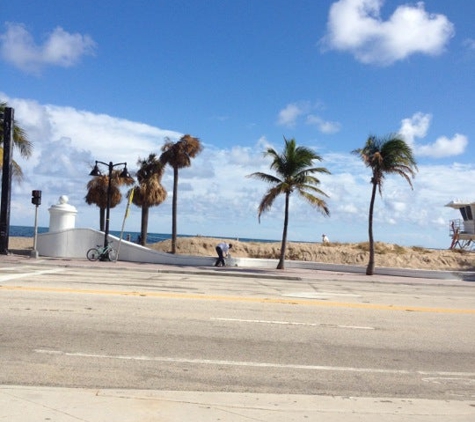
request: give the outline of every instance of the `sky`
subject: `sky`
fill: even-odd
[[[270,147],[281,152],[285,137],[312,149],[324,159],[317,165],[326,167],[332,174],[318,176],[331,214],[326,217],[293,194],[291,198],[288,240],[320,242],[323,232],[334,242],[363,242],[368,240],[368,212],[371,193],[371,172],[352,151],[363,146],[369,136],[401,135],[412,148],[419,168],[411,186],[401,176],[388,175],[375,205],[374,240],[409,246],[449,248],[449,221],[460,217],[456,210],[443,206],[454,199],[474,201],[475,79],[475,2],[471,0],[413,2],[400,0],[119,0],[42,0],[16,0],[0,4],[0,100],[14,108],[16,123],[25,129],[34,149],[27,161],[14,150],[13,157],[22,167],[25,179],[12,185],[10,224],[34,226],[35,206],[31,204],[31,190],[42,190],[42,203],[38,210],[38,226],[49,227],[49,209],[64,194],[77,210],[76,227],[99,228],[99,208],[85,204],[86,186],[95,160],[126,164],[133,175],[139,159],[160,152],[166,138],[176,141],[186,133],[199,138],[204,148],[189,167],[180,171],[178,197],[178,234],[278,240],[282,236],[284,203],[281,197],[258,222],[257,208],[269,185],[246,176],[257,171],[271,173],[270,160],[263,152]],[[172,171],[168,167],[162,181],[169,194],[165,202],[150,210],[148,233],[171,233]],[[121,229],[126,205],[125,200],[111,211],[110,229]],[[133,206],[125,224],[126,231],[140,231],[140,209]]]

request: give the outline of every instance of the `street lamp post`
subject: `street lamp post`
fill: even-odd
[[[108,244],[109,228],[110,215],[111,199],[111,184],[113,168],[117,166],[123,165],[124,167],[119,177],[124,178],[129,178],[131,177],[127,170],[127,162],[115,164],[111,162],[108,163],[100,161],[95,161],[95,165],[92,171],[90,172],[90,176],[101,176],[102,174],[98,166],[99,163],[108,167],[108,180],[107,195],[106,216],[105,227],[104,244],[104,248],[107,248]],[[104,259],[108,260],[108,252]]]

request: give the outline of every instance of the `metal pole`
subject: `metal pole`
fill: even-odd
[[[108,238],[109,234],[110,214],[111,203],[112,189],[112,183],[113,167],[120,165],[124,165],[124,168],[120,176],[121,177],[130,177],[127,170],[127,163],[118,163],[114,164],[113,162],[106,163],[101,161],[96,161],[95,166],[91,172],[89,176],[99,176],[102,174],[98,168],[98,163],[108,166],[108,182],[107,187],[106,210],[106,220],[105,225],[104,244],[104,248],[107,248],[109,242]],[[101,257],[101,261],[110,260],[108,252]]]
[[[3,116],[3,157],[2,180],[1,205],[0,208],[0,254],[8,255],[10,216],[11,188],[12,172],[12,157],[14,109],[5,106]]]
[[[34,234],[34,238],[33,249],[31,252],[30,256],[33,258],[38,258],[37,243],[38,223],[38,205],[36,205],[35,208],[35,215]]]
[[[106,215],[105,234],[104,243],[104,247],[105,249],[108,245],[109,227],[110,218],[111,196],[111,183],[113,168],[114,166],[112,162],[109,162],[108,167],[109,171],[108,172],[108,181],[107,196]],[[107,254],[108,255],[104,257],[104,260],[109,260],[109,255]]]

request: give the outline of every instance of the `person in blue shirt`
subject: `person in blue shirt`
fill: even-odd
[[[215,264],[216,267],[220,266],[220,265],[224,267],[225,265],[224,257],[229,255],[229,251],[232,247],[232,244],[228,244],[224,242],[220,243],[216,246],[216,251],[218,255],[218,258]]]

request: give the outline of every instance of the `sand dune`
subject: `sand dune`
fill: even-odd
[[[475,270],[475,253],[466,251],[444,250],[435,250],[418,247],[402,247],[394,244],[376,243],[376,266],[385,267],[423,269],[452,270]],[[288,242],[285,259],[321,262],[325,263],[367,265],[369,256],[367,243],[348,244],[338,243],[323,244],[319,243],[306,243]],[[227,243],[232,243],[231,255],[235,257],[271,258],[278,259],[280,252],[280,242],[273,243],[251,242],[242,242],[228,238]],[[204,256],[216,256],[215,247],[222,240],[213,238],[201,237],[177,238],[177,253]],[[171,250],[171,239],[161,242],[149,245],[152,249],[167,252]]]
[[[376,267],[408,268],[419,269],[448,270],[475,270],[475,253],[471,251],[445,250],[435,250],[416,247],[403,247],[396,245],[377,242],[376,247]],[[318,243],[305,243],[289,242],[287,246],[286,259],[321,262],[325,263],[366,265],[368,260],[368,243],[357,243],[353,244],[335,243],[324,244]],[[278,259],[280,252],[280,243],[244,242],[228,238],[226,242],[234,244],[231,252],[232,256],[237,257],[267,258]],[[177,253],[198,256],[216,256],[215,247],[222,239],[196,236],[198,237],[177,238]],[[18,250],[33,249],[33,238],[11,237],[8,242],[10,251]],[[159,251],[167,252],[171,251],[171,240],[147,245],[152,249]]]

